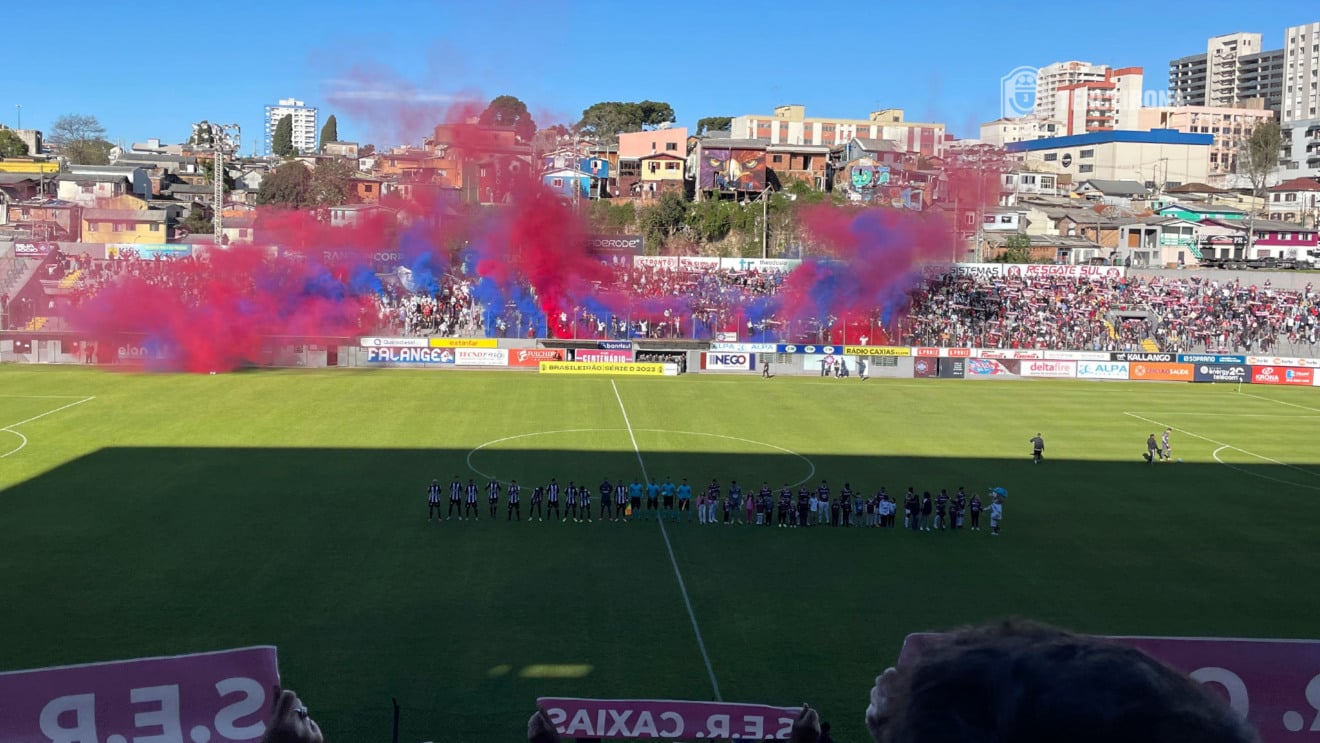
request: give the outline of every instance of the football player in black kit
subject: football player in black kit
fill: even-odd
[[[441,502],[440,497],[441,489],[436,479],[433,479],[428,488],[428,522],[432,521],[434,517],[439,516],[441,511],[440,504]]]
[[[520,488],[515,480],[511,480],[508,490],[508,509],[506,517],[506,521],[511,519],[516,514],[517,520],[521,521],[520,494]],[[536,490],[540,491],[540,486],[537,486]]]
[[[599,516],[603,522],[608,517],[613,519],[611,496],[613,492],[613,487],[607,478],[603,480],[598,489],[601,496],[600,512]]]
[[[841,492],[839,504],[836,507],[836,517],[841,511],[842,526],[847,527],[851,526],[851,514],[853,506],[853,494],[849,483],[845,483]]]
[[[792,501],[793,495],[792,490],[786,483],[781,489],[779,493],[778,512],[778,519],[777,523],[778,527],[784,528],[795,522],[796,519],[792,513]]]
[[[497,515],[498,503],[502,488],[501,484],[496,480],[491,480],[488,485],[488,497],[490,518],[494,519]]]
[[[535,518],[538,521],[544,521],[544,514],[542,510],[542,505],[545,489],[542,485],[538,485],[534,487],[531,497],[529,509],[529,523]]]
[[[466,487],[466,501],[463,514],[468,515],[470,514],[473,520],[477,520],[479,515],[479,508],[477,502],[478,487],[475,483],[471,477]],[[460,521],[464,518],[460,516]]]
[[[810,491],[804,483],[798,491],[797,514],[797,523],[793,526],[799,526],[806,527],[811,525],[808,519],[810,495]]]
[[[462,484],[456,475],[450,485],[450,500],[448,514],[449,519],[453,520],[455,510],[459,510],[459,517],[462,518],[461,494],[462,496]]]
[[[578,514],[578,502],[581,494],[586,488],[577,488],[571,480],[566,493],[566,506],[565,515],[562,522],[569,520],[580,521]]]

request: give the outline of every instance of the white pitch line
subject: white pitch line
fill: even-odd
[[[1278,404],[1305,410],[1317,413],[1320,413],[1320,408],[1315,408],[1288,402],[1250,393],[1237,392],[1236,394]]]
[[[1261,455],[1242,448],[1219,441],[1176,427],[1130,412],[1125,411],[1124,415],[1130,416],[1158,426],[1163,426],[1179,432],[1219,446],[1221,450],[1225,448],[1232,449],[1256,458],[1281,466],[1296,470],[1313,477],[1320,477],[1320,474],[1306,469]]]
[[[683,579],[662,517],[659,521],[661,531],[694,632],[697,642],[708,672],[716,701],[723,701],[712,664],[696,619],[686,587]],[[611,385],[618,402],[644,478],[649,487],[650,482],[648,473],[623,402],[614,380],[611,380]]]
[[[1235,448],[1230,446],[1221,446],[1212,453],[1212,457],[1220,464],[1235,470],[1242,472],[1251,476],[1291,486],[1315,490],[1320,490],[1320,487],[1303,484],[1284,480],[1245,469],[1226,462],[1219,458],[1219,453],[1225,449],[1230,449]]]
[[[12,429],[25,424],[30,423],[53,414],[75,406],[96,399],[93,395],[75,401],[16,423],[11,424],[0,429],[0,430],[17,435],[22,439],[22,443],[16,448],[0,456],[0,458],[5,458],[14,454],[22,450],[28,444],[28,439],[22,434]]]

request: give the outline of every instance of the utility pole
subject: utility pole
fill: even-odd
[[[763,259],[768,259],[768,198],[769,190],[768,186],[762,191],[762,204],[763,208],[762,212],[762,233]]]

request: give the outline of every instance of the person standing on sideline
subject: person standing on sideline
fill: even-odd
[[[999,535],[1000,531],[1000,526],[1004,512],[1004,500],[1002,496],[994,495],[990,509],[990,522],[992,535]]]
[[[607,478],[604,478],[598,488],[601,499],[599,518],[604,521],[608,518],[613,518],[611,496],[613,492],[613,487],[610,483]]]
[[[683,479],[677,490],[678,506],[678,513],[675,514],[675,523],[679,520],[681,513],[687,513],[687,520],[690,522],[692,518],[691,513],[692,488],[686,479]]]
[[[462,485],[456,474],[450,486],[450,500],[448,514],[448,519],[453,520],[455,510],[458,510],[460,520],[462,517],[462,508],[461,503]]]
[[[1151,432],[1146,443],[1147,447],[1147,451],[1143,455],[1144,459],[1149,463],[1153,464],[1154,461],[1159,458],[1159,445],[1156,440],[1155,434]]]
[[[1042,461],[1045,444],[1042,437],[1042,434],[1038,432],[1030,441],[1032,445],[1032,452],[1033,464],[1038,464]]]
[[[620,478],[617,482],[615,489],[615,511],[613,520],[617,522],[621,519],[625,519],[628,501],[627,499],[628,489]]]
[[[592,521],[591,510],[591,490],[589,486],[584,485],[578,487],[577,494],[576,505],[570,505],[573,520],[578,523],[585,522],[589,523]]]
[[[511,480],[508,490],[508,509],[506,517],[506,521],[511,519],[516,514],[517,520],[521,521],[520,494],[520,488],[515,480]],[[537,486],[538,491],[541,486]]]
[[[1163,432],[1161,442],[1162,446],[1161,451],[1161,458],[1165,461],[1170,461],[1171,457],[1171,446],[1170,444],[1171,428],[1166,427],[1165,431]]]
[[[924,490],[920,505],[920,521],[921,531],[931,531],[931,516],[933,509],[933,504],[931,494]]]
[[[660,483],[648,482],[646,486],[646,520],[658,519],[660,503]]]
[[[971,530],[979,530],[979,521],[982,509],[982,502],[978,495],[973,494],[970,499],[968,507],[970,518],[970,526]]]
[[[441,490],[437,479],[433,479],[428,488],[428,522],[432,521],[434,517],[441,517]]]
[[[666,477],[665,482],[661,485],[662,507],[660,518],[676,518],[675,505],[675,500],[676,488],[670,477]]]
[[[768,359],[763,359],[762,364],[762,376],[767,379],[771,377],[770,368],[770,363]]]
[[[547,489],[547,499],[546,516],[554,519],[561,519],[559,504],[559,485],[553,478]],[[571,480],[568,486],[568,492],[572,492],[575,496],[577,488]]]

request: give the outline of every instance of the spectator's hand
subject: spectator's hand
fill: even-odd
[[[537,711],[529,719],[527,727],[527,736],[529,743],[559,743],[560,739],[553,723],[544,709],[538,707]]]
[[[818,713],[807,705],[804,704],[797,718],[794,722],[791,730],[790,739],[791,743],[818,743],[821,737],[821,727]]]
[[[866,725],[876,743],[881,743],[884,729],[887,724],[892,712],[889,708],[889,701],[892,696],[893,685],[897,677],[897,670],[891,666],[876,678],[876,682],[870,693],[870,703],[867,708],[865,717]]]
[[[275,691],[272,716],[265,734],[262,738],[262,743],[325,743],[320,728],[308,715],[307,709],[295,692],[276,686]]]

